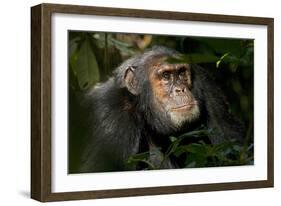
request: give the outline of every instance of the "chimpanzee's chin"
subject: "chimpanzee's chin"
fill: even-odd
[[[173,126],[179,130],[185,125],[188,123],[191,123],[197,120],[200,114],[199,108],[198,105],[194,105],[191,109],[187,109],[182,111],[173,111],[169,112],[169,113]]]

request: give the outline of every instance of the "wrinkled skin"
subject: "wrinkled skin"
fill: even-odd
[[[199,108],[198,103],[191,92],[192,84],[191,76],[190,65],[186,64],[168,64],[163,61],[158,60],[159,63],[150,67],[149,76],[149,82],[150,82],[154,98],[155,110],[157,110],[161,113],[167,113],[170,118],[172,122],[175,126],[180,128],[184,122],[192,121],[199,117]]]

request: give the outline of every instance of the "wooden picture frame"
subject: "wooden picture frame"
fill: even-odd
[[[84,6],[49,4],[41,4],[31,8],[31,197],[42,202],[102,198],[131,196],[148,195],[212,191],[242,189],[273,187],[274,177],[274,163],[273,159],[274,149],[273,134],[274,116],[273,63],[273,50],[274,22],[272,18],[250,17],[192,13],[144,10],[111,8]],[[255,25],[267,26],[267,114],[267,177],[265,180],[234,182],[181,185],[176,185],[149,187],[114,189],[86,191],[52,192],[52,162],[51,155],[52,146],[51,137],[52,133],[51,128],[52,116],[51,109],[52,89],[51,81],[52,77],[51,73],[52,69],[51,39],[52,25],[51,18],[54,13],[85,15],[90,15],[120,17],[171,20],[176,20],[198,22],[210,22],[234,24]]]

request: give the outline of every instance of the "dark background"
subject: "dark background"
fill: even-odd
[[[199,64],[210,71],[219,86],[223,90],[229,104],[230,112],[234,113],[246,126],[246,133],[245,142],[242,147],[234,144],[220,147],[224,149],[216,150],[209,146],[199,145],[198,152],[189,162],[196,162],[188,167],[200,167],[207,166],[206,161],[209,157],[202,157],[202,149],[207,151],[212,150],[212,155],[216,156],[217,160],[213,166],[219,166],[249,164],[253,163],[253,106],[254,50],[254,40],[246,39],[213,38],[180,36],[169,36],[142,34],[129,34],[97,32],[89,32],[69,31],[69,115],[73,117],[71,121],[78,121],[83,119],[83,115],[78,111],[80,94],[87,90],[98,82],[102,82],[107,80],[113,70],[125,60],[155,45],[160,45],[175,49],[185,55],[182,58],[183,61],[195,63]],[[83,131],[72,130],[68,129],[72,134],[69,140],[69,172],[73,173],[77,172],[84,141]],[[229,154],[230,149],[235,158],[230,160],[220,159],[221,152],[223,155]]]

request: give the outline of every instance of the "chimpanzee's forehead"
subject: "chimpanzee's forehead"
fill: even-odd
[[[166,55],[156,55],[158,56],[153,56],[148,59],[147,59],[146,63],[148,64],[146,65],[152,67],[166,64],[169,64],[167,60],[170,56]]]
[[[171,56],[163,55],[161,56],[155,57],[151,59],[150,60],[147,65],[149,69],[155,70],[156,69],[172,70],[177,69],[184,66],[184,67],[189,68],[190,66],[189,64],[185,63],[170,63],[166,60]]]

